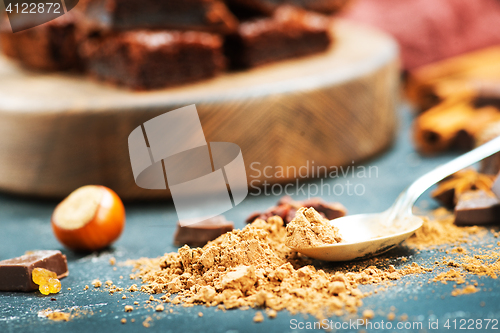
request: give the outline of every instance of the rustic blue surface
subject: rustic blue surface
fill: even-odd
[[[125,232],[117,243],[109,250],[88,256],[77,255],[64,249],[55,239],[50,226],[50,216],[57,202],[25,199],[2,194],[0,198],[0,259],[18,256],[31,249],[60,249],[68,256],[70,275],[62,281],[62,292],[54,296],[56,300],[41,296],[38,292],[28,293],[0,292],[0,332],[107,332],[111,331],[144,332],[196,331],[203,332],[239,332],[252,331],[281,332],[293,331],[294,323],[289,322],[294,319],[305,324],[314,324],[314,319],[281,311],[275,320],[266,319],[263,323],[255,324],[253,320],[256,310],[233,310],[224,312],[200,306],[189,308],[175,307],[174,312],[157,314],[151,309],[142,308],[129,313],[124,313],[124,306],[139,301],[142,305],[148,298],[147,294],[126,292],[127,299],[122,299],[122,293],[111,294],[94,289],[91,285],[92,279],[111,280],[118,286],[127,287],[134,283],[129,279],[130,267],[117,266],[115,271],[109,264],[109,257],[115,257],[118,262],[141,257],[154,257],[177,249],[172,244],[172,237],[175,229],[176,215],[173,206],[168,203],[146,203],[126,205],[127,221]],[[439,320],[439,331],[453,331],[453,320],[468,319],[500,319],[500,281],[496,279],[475,277],[484,285],[478,293],[452,298],[453,283],[426,283],[436,272],[419,276],[407,276],[397,282],[395,286],[364,299],[360,313],[365,309],[373,309],[376,315],[372,322],[385,322],[391,306],[396,308],[397,320],[391,323],[395,328],[387,331],[403,331],[395,329],[400,315],[407,314],[409,323],[415,321],[422,322],[424,331],[434,331],[428,327],[430,321]],[[401,127],[397,143],[381,156],[363,164],[378,167],[378,178],[360,179],[350,176],[325,181],[332,185],[363,184],[366,192],[360,196],[344,194],[339,196],[331,195],[322,196],[329,201],[340,201],[353,213],[377,212],[386,209],[403,189],[419,176],[453,157],[449,155],[430,159],[419,157],[411,146],[409,136],[410,111],[406,108],[401,108]],[[424,265],[432,263],[444,254],[435,250],[423,250],[419,252],[402,246],[388,253],[389,263],[399,267],[413,261]],[[254,211],[266,209],[277,201],[277,196],[249,196],[244,202],[226,214],[227,219],[235,221],[236,227],[242,227],[244,218]],[[53,322],[38,316],[38,312],[47,308],[68,310],[76,306],[82,315],[67,322]],[[498,241],[490,234],[472,246],[483,247]],[[358,317],[330,317],[333,322],[347,322]],[[142,323],[148,315],[154,317],[149,328],[143,327]],[[432,201],[424,197],[419,206],[432,207]],[[361,286],[362,291],[373,291],[380,286]],[[446,319],[450,319],[450,330],[444,327]],[[337,331],[359,331],[351,327]],[[410,258],[405,264],[401,260],[402,255]],[[335,269],[335,264],[318,264]],[[128,319],[125,325],[119,323],[122,318]],[[305,195],[299,194],[294,198],[303,199]],[[84,291],[84,285],[89,285],[91,289]],[[200,310],[204,317],[197,317]]]

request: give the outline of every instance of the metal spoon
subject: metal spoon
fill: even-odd
[[[413,215],[412,208],[417,199],[430,187],[446,177],[495,153],[500,151],[500,136],[479,147],[441,166],[419,178],[404,191],[399,196],[393,205],[387,210],[381,213],[352,215],[331,220],[330,223],[338,227],[345,242],[318,247],[293,249],[312,258],[329,261],[346,261],[374,256],[385,252],[395,247],[409,237],[422,226],[423,222],[422,218]]]

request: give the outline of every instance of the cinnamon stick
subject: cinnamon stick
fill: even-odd
[[[477,135],[489,124],[494,121],[500,120],[500,112],[497,108],[489,106],[477,109],[474,106],[470,98],[464,98],[460,96],[451,97],[417,117],[414,122],[414,130],[413,134],[416,147],[421,153],[428,154],[436,153],[455,148],[466,150],[474,147]]]

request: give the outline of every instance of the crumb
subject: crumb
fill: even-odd
[[[135,319],[133,318],[132,317],[131,322],[135,322]]]
[[[155,307],[155,311],[160,312],[164,311],[164,306],[160,304]]]
[[[87,285],[85,285],[84,290],[88,290],[89,288],[89,286]]]
[[[108,280],[104,283],[108,286],[112,286],[113,284],[114,283],[110,280]]]
[[[139,305],[139,302],[138,301],[134,301],[133,305],[134,304],[135,305]]]
[[[113,266],[116,264],[116,259],[113,257],[112,256],[109,260],[109,264]]]
[[[451,295],[453,296],[457,296],[467,294],[475,293],[481,290],[477,288],[473,285],[469,285],[462,289],[456,289],[452,291]]]
[[[253,319],[254,322],[259,323],[264,321],[264,315],[263,317],[262,312],[258,311],[255,315]]]
[[[68,287],[67,290],[70,291],[71,291],[71,288]]]
[[[408,315],[407,314],[403,314],[400,316],[400,320],[403,321],[407,321],[408,319]]]
[[[127,321],[126,318],[122,318],[121,321],[122,324],[126,324]]]
[[[390,321],[391,321],[395,320],[396,316],[393,312],[391,312],[387,315],[387,319]]]
[[[369,309],[363,311],[363,318],[368,319],[373,319],[375,315],[373,310]]]
[[[201,317],[203,317],[203,313],[202,312],[198,312],[198,316]]]
[[[134,307],[130,305],[127,305],[124,307],[124,311],[127,312],[132,312],[134,308],[132,308]]]
[[[98,279],[94,279],[91,283],[94,287],[94,288],[98,288],[102,286],[102,282]]]
[[[122,299],[126,299],[127,298],[125,294],[124,296],[123,294]]]
[[[276,318],[277,314],[277,312],[275,310],[271,309],[267,311],[267,313],[268,317],[272,319]]]
[[[50,320],[55,321],[69,321],[70,319],[70,315],[71,314],[62,312],[55,311],[53,312],[48,313],[46,317]]]
[[[147,328],[149,328],[151,324],[152,318],[153,317],[148,317],[143,321],[142,325]]]

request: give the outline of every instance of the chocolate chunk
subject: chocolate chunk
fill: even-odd
[[[225,233],[233,230],[234,226],[233,222],[227,220],[222,216],[217,216],[198,223],[185,226],[177,225],[177,229],[174,238],[174,245],[178,246],[182,246],[186,244],[192,247],[202,247],[208,242],[215,239]]]
[[[59,279],[68,276],[68,270],[66,256],[59,251],[51,250],[46,250],[44,251],[35,251],[16,258],[0,261],[0,291],[30,291],[37,290],[38,286],[32,280],[32,272],[34,268],[43,268],[56,273]]]
[[[460,195],[455,210],[455,224],[460,225],[480,225],[500,222],[500,200],[492,194],[482,190],[477,190],[475,191],[469,191]]]
[[[328,203],[320,198],[313,198],[302,201],[294,201],[288,196],[284,196],[278,201],[277,206],[272,207],[262,213],[256,212],[251,214],[246,220],[247,223],[251,223],[258,218],[265,220],[273,216],[280,216],[286,224],[294,218],[298,209],[302,207],[313,208],[320,213],[320,215],[330,220],[347,215],[347,211],[344,206],[339,203]]]

